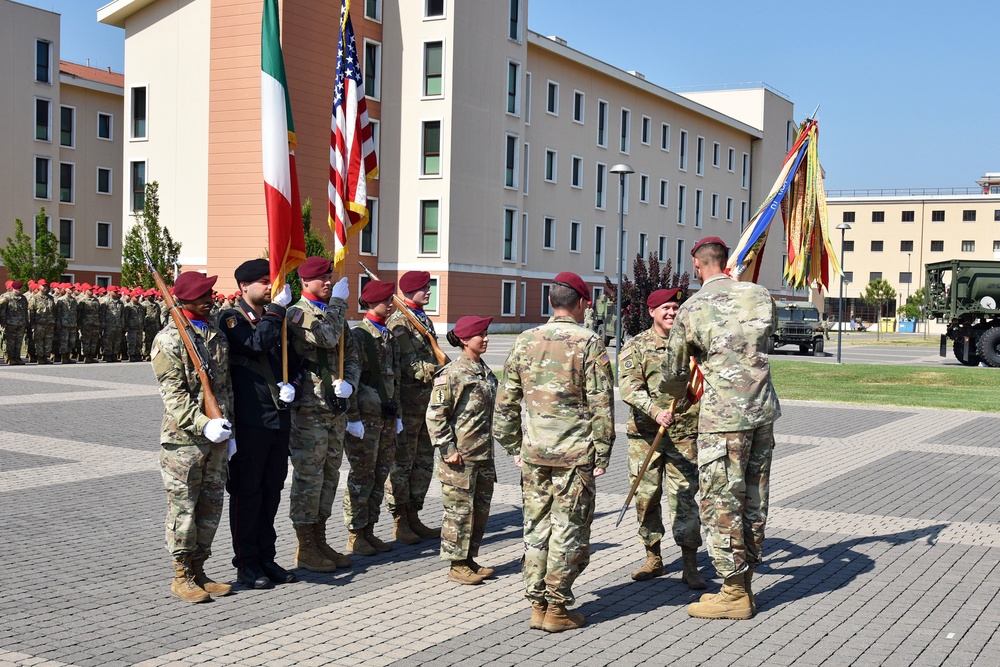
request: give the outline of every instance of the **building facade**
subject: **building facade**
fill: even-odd
[[[16,218],[24,222],[26,234],[33,235],[35,215],[44,207],[50,230],[58,237],[60,252],[70,263],[65,280],[106,284],[120,280],[122,225],[121,207],[122,183],[122,140],[119,125],[122,118],[123,74],[63,61],[59,57],[60,16],[53,13],[6,0],[0,0],[0,41],[4,46],[4,57],[0,59],[0,85],[11,94],[0,97],[0,153],[8,157],[0,165],[0,242],[13,235]],[[6,271],[0,264],[0,279],[6,279]]]
[[[682,272],[691,270],[689,250],[701,236],[716,235],[735,245],[743,225],[773,183],[794,131],[792,102],[769,87],[677,94],[570,48],[564,41],[527,30],[527,0],[469,4],[452,0],[354,0],[352,16],[364,68],[368,113],[374,123],[380,178],[369,186],[373,222],[351,241],[346,270],[356,295],[364,281],[360,260],[390,281],[406,270],[429,270],[436,284],[429,310],[443,324],[472,313],[494,316],[496,329],[518,330],[546,319],[548,284],[560,270],[575,270],[598,292],[617,271],[620,180],[610,169],[623,162],[635,171],[624,179],[624,274],[630,274],[636,254],[656,253]],[[133,126],[141,114],[142,133],[130,132],[124,147],[132,192],[148,179],[160,182],[161,220],[182,243],[181,264],[220,275],[220,289],[233,288],[232,269],[248,257],[260,256],[267,244],[260,150],[260,0],[116,0],[99,11],[99,20],[124,28],[126,37],[126,106]],[[301,195],[313,199],[313,229],[325,229],[333,75],[340,3],[317,0],[281,1],[282,41],[298,144],[296,152]],[[779,257],[765,270],[763,282],[782,295]],[[123,215],[142,204],[126,195]]]

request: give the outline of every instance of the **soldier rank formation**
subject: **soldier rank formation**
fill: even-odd
[[[560,272],[550,287],[551,319],[517,336],[498,380],[484,360],[492,317],[460,317],[446,339],[457,350],[453,361],[440,352],[433,323],[424,312],[431,290],[428,272],[407,271],[394,283],[371,280],[359,295],[365,318],[354,328],[347,326],[348,279],[334,280],[331,261],[312,256],[298,270],[304,290],[295,304],[287,284],[273,299],[267,260],[248,260],[234,272],[240,292],[222,300],[212,291],[216,278],[189,271],[179,276],[172,290],[174,316],[169,316],[158,292],[109,287],[103,296],[89,285],[35,284],[26,300],[19,283],[9,283],[0,305],[8,363],[21,364],[21,339],[30,330],[28,355],[39,364],[151,359],[165,407],[161,433],[161,471],[168,502],[164,536],[175,567],[171,594],[190,603],[230,594],[232,585],[213,581],[205,571],[227,492],[237,582],[261,590],[296,581],[296,574],[277,564],[275,519],[291,461],[290,519],[297,538],[296,553],[281,555],[296,567],[320,573],[351,567],[352,559],[394,550],[374,533],[385,500],[395,541],[407,545],[438,538],[449,582],[475,586],[495,576],[480,554],[496,479],[494,440],[512,458],[521,475],[524,545],[522,575],[531,628],[555,633],[585,627],[584,615],[568,611],[576,601],[572,585],[588,564],[598,478],[607,472],[614,442],[614,370],[603,341],[580,323],[591,306],[588,285],[576,273]],[[781,412],[770,378],[766,341],[777,324],[774,304],[765,288],[732,280],[724,271],[729,250],[718,237],[699,240],[690,253],[701,290],[689,298],[677,289],[657,289],[646,302],[653,326],[625,343],[618,358],[621,399],[629,406],[627,463],[645,561],[630,576],[639,583],[666,574],[660,545],[667,532],[661,502],[666,494],[670,534],[681,552],[680,580],[691,590],[708,588],[696,561],[703,534],[723,587],[687,607],[690,617],[745,620],[757,613],[751,578],[762,560],[775,420]],[[434,475],[442,485],[442,528],[425,525],[427,490]],[[344,531],[331,523],[344,455],[350,467],[341,503]]]

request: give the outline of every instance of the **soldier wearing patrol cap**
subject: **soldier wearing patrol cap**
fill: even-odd
[[[686,389],[690,357],[694,356],[705,378],[698,428],[697,447],[701,500],[701,519],[708,531],[708,550],[718,574],[725,579],[720,593],[706,595],[688,607],[689,615],[700,618],[748,619],[757,612],[751,586],[753,570],[761,561],[769,494],[769,474],[774,443],[773,423],[780,415],[780,406],[771,381],[766,344],[777,323],[777,310],[766,288],[750,282],[737,282],[724,273],[729,251],[723,241],[715,236],[698,241],[692,249],[694,271],[703,287],[678,309],[663,358],[661,392],[681,397]]]
[[[579,628],[586,624],[583,615],[566,611],[575,600],[571,586],[590,561],[589,541],[596,494],[595,478],[606,473],[614,440],[614,382],[607,352],[597,334],[580,326],[589,297],[586,283],[575,273],[565,272],[556,275],[548,297],[554,313],[547,323],[518,335],[507,359],[496,400],[493,435],[521,469],[523,501],[525,553],[523,563],[525,596],[532,604],[530,628],[556,632]],[[526,412],[528,422],[522,427],[522,410]]]

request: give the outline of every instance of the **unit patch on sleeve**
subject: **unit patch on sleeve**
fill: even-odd
[[[237,318],[234,316],[230,316],[226,318],[226,324],[229,329],[235,328],[237,324]]]

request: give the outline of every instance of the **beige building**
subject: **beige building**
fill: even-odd
[[[119,281],[121,269],[121,248],[122,140],[119,126],[122,115],[123,75],[59,60],[60,16],[53,13],[6,0],[0,0],[0,41],[5,55],[0,59],[0,84],[6,92],[0,99],[0,153],[6,157],[0,164],[0,242],[13,234],[16,217],[22,219],[28,234],[34,234],[33,218],[44,206],[50,229],[58,237],[61,252],[69,261],[66,280],[106,284]],[[6,270],[0,265],[0,279],[6,279]]]
[[[546,319],[548,284],[560,270],[576,270],[598,292],[616,273],[619,179],[610,169],[623,162],[635,171],[625,179],[624,272],[630,274],[635,254],[659,253],[682,271],[690,271],[689,248],[702,236],[717,235],[735,245],[743,224],[771,187],[794,131],[793,103],[769,87],[678,94],[570,48],[564,41],[527,30],[527,0],[471,4],[452,0],[355,0],[353,20],[364,65],[368,110],[375,123],[381,178],[372,184],[373,224],[353,241],[347,268],[355,295],[363,282],[359,259],[390,281],[406,270],[429,270],[438,287],[429,310],[442,323],[470,313],[496,316],[495,328],[516,330]],[[160,182],[162,220],[183,243],[184,266],[220,274],[221,290],[233,288],[232,268],[265,248],[266,232],[260,159],[259,46],[261,4],[255,0],[116,0],[98,11],[99,20],[125,29],[126,42],[126,105],[136,126],[136,99],[142,99],[142,132],[129,131],[124,155],[134,190],[146,179]],[[313,228],[325,229],[333,62],[339,3],[285,0],[281,6],[284,53],[298,141],[297,155],[302,195],[313,198]],[[762,281],[781,294],[780,255],[773,255]],[[141,204],[125,195],[124,214]]]

